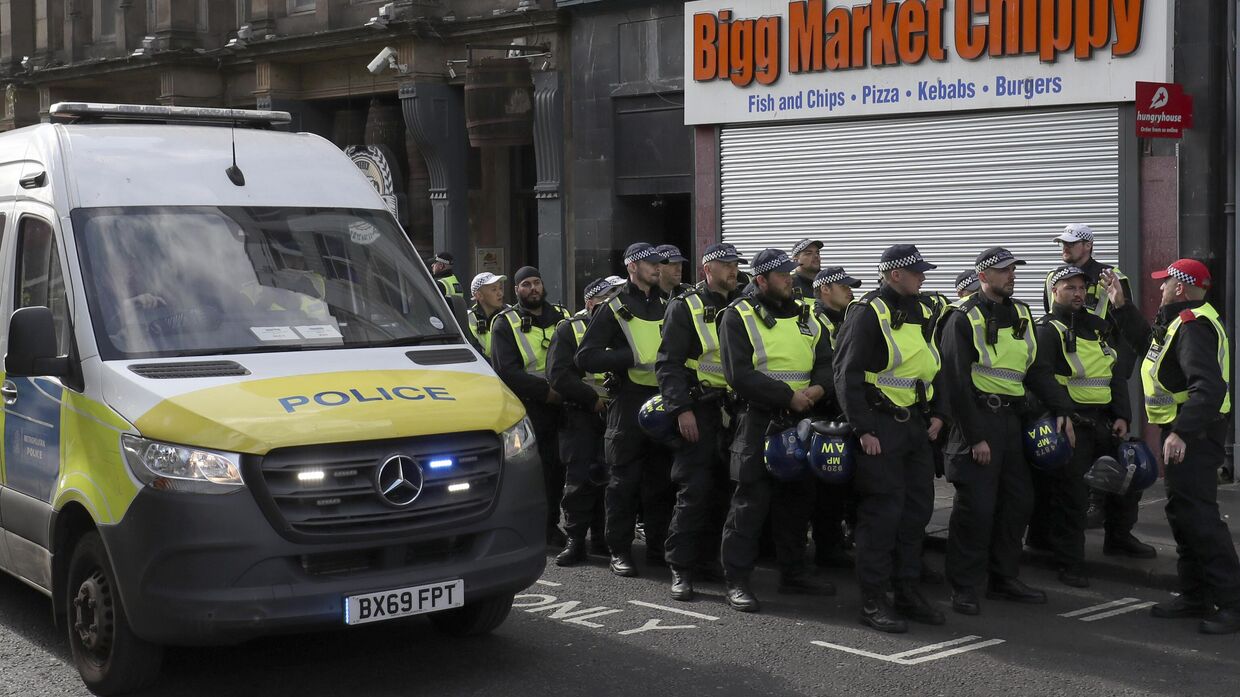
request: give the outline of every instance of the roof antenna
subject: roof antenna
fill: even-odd
[[[230,129],[230,133],[232,148],[232,163],[230,167],[226,169],[226,174],[231,182],[235,185],[240,187],[245,185],[245,179],[244,175],[237,165],[236,156],[235,127],[237,122],[234,118]]]

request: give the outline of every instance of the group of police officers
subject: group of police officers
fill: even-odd
[[[581,563],[591,551],[607,555],[616,576],[637,576],[632,547],[637,530],[644,530],[646,563],[670,567],[672,598],[692,601],[695,581],[723,579],[728,606],[746,613],[760,609],[749,578],[760,556],[772,552],[779,569],[779,592],[830,596],[835,587],[812,572],[806,555],[811,527],[818,566],[855,566],[861,593],[860,621],[882,632],[906,632],[910,621],[942,625],[946,616],[921,594],[921,585],[944,577],[922,565],[922,542],[932,513],[936,472],[955,485],[945,567],[954,612],[979,615],[981,598],[1045,604],[1046,594],[1018,580],[1022,544],[1054,554],[1062,584],[1085,588],[1084,537],[1091,520],[1105,528],[1104,554],[1146,558],[1156,551],[1132,535],[1140,492],[1120,496],[1091,491],[1083,477],[1096,458],[1114,452],[1132,424],[1127,381],[1144,351],[1140,369],[1147,421],[1160,427],[1168,499],[1166,511],[1178,546],[1181,594],[1150,609],[1155,618],[1199,617],[1202,633],[1240,632],[1240,563],[1215,499],[1230,404],[1230,350],[1217,312],[1204,300],[1212,279],[1203,263],[1183,258],[1152,276],[1162,281],[1162,304],[1152,327],[1133,304],[1129,282],[1116,267],[1093,260],[1093,231],[1074,223],[1057,236],[1064,262],[1046,277],[1043,314],[1014,298],[1016,267],[1025,263],[1001,246],[985,250],[956,280],[956,301],[921,289],[930,265],[914,245],[894,245],[881,254],[879,288],[853,299],[860,282],[838,266],[821,269],[821,241],[802,240],[789,252],[767,248],[747,262],[730,243],[712,244],[701,257],[701,283],[682,285],[684,255],[672,245],[633,244],[623,254],[626,276],[598,278],[585,286],[583,310],[575,315],[548,301],[538,270],[527,265],[512,275],[516,304],[504,305],[504,276],[484,272],[472,279],[469,327],[474,343],[528,410],[542,459],[549,506],[547,529],[561,567]],[[855,474],[847,485],[775,478],[764,463],[766,438],[806,419],[847,422],[854,436]],[[1026,424],[1046,414],[1073,447],[1071,462],[1051,472],[1031,467],[1021,443]],[[658,394],[676,437],[657,440],[639,426],[639,411]],[[440,254],[432,267],[445,294],[463,293],[448,256]],[[753,278],[744,288],[740,264],[748,264]],[[844,554],[852,537],[855,557]]]

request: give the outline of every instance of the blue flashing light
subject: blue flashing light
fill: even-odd
[[[449,468],[453,466],[454,462],[451,458],[437,458],[439,459],[434,459],[429,462],[429,467],[436,470]]]

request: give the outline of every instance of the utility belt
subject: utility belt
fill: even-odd
[[[982,392],[974,390],[975,401],[979,407],[997,413],[1005,409],[1009,409],[1019,414],[1023,414],[1029,410],[1029,400],[1024,396],[1016,396]]]
[[[1109,430],[1113,422],[1109,414],[1104,409],[1094,406],[1078,409],[1070,417],[1074,425],[1090,428],[1104,428]]]
[[[878,389],[868,385],[865,392],[869,406],[877,412],[891,416],[898,423],[904,423],[909,421],[914,415],[918,415],[925,419],[929,416],[929,404],[926,396],[927,392],[925,382],[919,381],[915,390],[917,397],[917,401],[912,407],[905,407],[897,405]]]

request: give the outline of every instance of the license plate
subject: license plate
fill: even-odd
[[[459,607],[463,606],[463,579],[445,582],[365,594],[346,597],[345,622],[348,626],[393,619]]]

